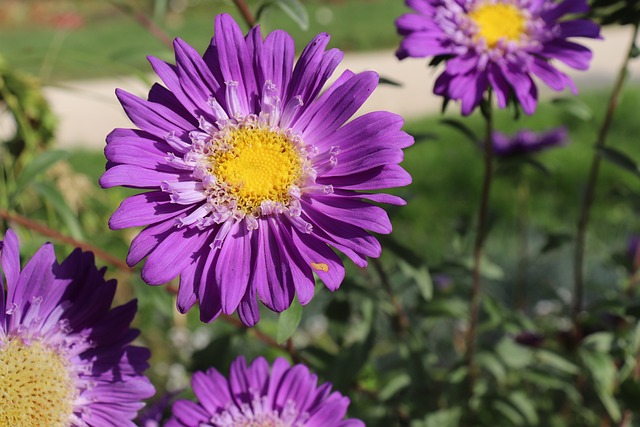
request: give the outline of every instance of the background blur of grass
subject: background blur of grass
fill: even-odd
[[[67,10],[83,18],[85,23],[76,29],[64,29],[54,23],[42,22],[24,16],[20,25],[0,22],[0,52],[8,63],[37,75],[46,81],[58,81],[63,79],[96,77],[118,74],[128,74],[138,71],[149,72],[150,67],[144,58],[148,55],[166,57],[170,54],[166,48],[144,28],[133,19],[108,2],[94,2],[67,1]],[[263,33],[279,28],[287,30],[296,40],[298,52],[312,37],[321,32],[329,32],[332,37],[330,46],[346,50],[367,50],[396,47],[398,40],[392,18],[408,10],[401,1],[393,0],[318,1],[313,0],[304,2],[309,14],[309,29],[305,32],[281,10],[273,8],[264,16]],[[157,23],[172,37],[178,36],[186,40],[200,51],[204,50],[211,35],[215,14],[225,12],[234,15],[239,22],[243,22],[230,1],[210,0],[188,2],[188,7],[181,13],[169,13]],[[24,2],[21,7],[36,2]],[[248,2],[252,7],[255,2]]]

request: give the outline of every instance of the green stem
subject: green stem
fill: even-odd
[[[474,261],[472,273],[472,282],[470,316],[470,323],[466,338],[466,363],[468,370],[469,396],[472,396],[477,373],[475,363],[475,348],[481,298],[481,261],[483,253],[483,247],[486,231],[486,222],[493,172],[493,145],[492,141],[493,127],[492,104],[492,95],[490,91],[487,96],[484,113],[486,121],[486,133],[484,147],[484,174],[481,198],[478,213],[477,228],[474,249]]]
[[[584,195],[583,202],[577,227],[574,263],[574,289],[572,315],[575,333],[579,332],[578,321],[579,314],[582,310],[582,305],[584,285],[584,263],[586,235],[590,217],[590,212],[595,196],[595,191],[599,173],[601,158],[598,149],[605,146],[606,138],[612,122],[615,111],[618,105],[628,70],[629,63],[632,58],[635,47],[635,43],[640,27],[636,24],[627,54],[617,76],[609,101],[605,116],[599,132]]]

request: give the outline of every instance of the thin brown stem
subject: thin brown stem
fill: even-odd
[[[247,4],[244,0],[233,0],[234,3],[245,21],[249,28],[256,27],[257,23]]]
[[[484,174],[481,197],[478,213],[477,228],[474,249],[474,260],[472,274],[472,283],[469,327],[466,338],[466,362],[468,370],[469,397],[473,394],[473,390],[477,373],[475,363],[475,348],[481,298],[481,261],[483,253],[483,246],[486,233],[486,220],[490,195],[493,172],[493,145],[492,141],[493,127],[492,107],[491,103],[492,99],[491,92],[489,92],[486,102],[485,116],[486,122],[486,131],[484,147]]]
[[[258,339],[268,346],[272,348],[280,350],[289,354],[294,363],[302,363],[309,364],[308,360],[295,349],[292,342],[289,342],[285,345],[278,344],[276,340],[262,332],[256,327],[249,327],[245,325],[237,318],[225,315],[221,315],[219,319],[237,328],[253,333],[257,339]]]
[[[144,28],[153,36],[166,46],[169,49],[173,49],[172,37],[164,30],[153,21],[153,20],[143,13],[135,9],[130,5],[118,0],[108,0],[112,5],[124,13],[131,16]]]
[[[393,325],[396,332],[399,336],[404,336],[409,325],[409,318],[400,301],[393,291],[387,274],[379,259],[372,259],[372,263],[378,274],[381,282],[390,299],[390,301],[394,308],[395,312],[393,320]]]
[[[575,333],[579,334],[578,319],[582,307],[584,284],[584,263],[586,234],[590,218],[590,211],[594,201],[601,160],[599,149],[605,146],[608,132],[612,123],[614,114],[618,105],[628,70],[628,66],[633,54],[636,39],[638,35],[639,26],[636,24],[627,54],[619,71],[611,94],[605,116],[596,140],[596,149],[593,156],[577,227],[574,262],[574,289],[572,315]]]
[[[125,262],[103,250],[86,242],[80,241],[65,235],[45,225],[29,219],[17,213],[12,213],[0,208],[0,217],[9,222],[12,222],[34,231],[42,235],[63,243],[78,247],[85,251],[92,251],[97,257],[102,259],[123,272],[130,272],[131,269]]]

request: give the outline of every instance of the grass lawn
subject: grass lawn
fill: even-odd
[[[121,74],[130,74],[149,70],[145,57],[151,55],[168,58],[172,54],[162,44],[130,17],[113,9],[107,16],[91,19],[85,26],[73,31],[64,31],[42,26],[0,29],[0,53],[11,66],[23,69],[41,77],[45,82],[76,78],[85,78]],[[317,1],[305,2],[310,18],[310,28],[306,31],[301,30],[295,22],[279,9],[270,10],[264,17],[262,25],[264,33],[280,27],[291,33],[296,41],[298,52],[314,36],[321,32],[328,32],[333,36],[330,46],[348,50],[368,50],[395,47],[399,41],[393,22],[396,17],[408,10],[401,1],[389,0],[353,0],[329,3]],[[244,26],[231,2],[203,2],[179,15],[171,16],[161,25],[171,37],[181,37],[200,51],[204,50],[212,34],[214,15],[223,12],[231,13]]]

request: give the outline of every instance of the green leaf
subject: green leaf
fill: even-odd
[[[524,416],[528,424],[532,425],[536,425],[539,421],[536,409],[534,404],[532,400],[522,391],[516,391],[511,394],[508,399],[512,405],[518,409],[520,413]]]
[[[480,273],[483,278],[490,280],[500,280],[504,278],[504,272],[502,268],[498,265],[490,261],[490,260],[483,256],[480,263]],[[472,273],[474,266],[474,259],[471,257],[466,257],[459,261],[457,264],[462,266]]]
[[[440,120],[441,125],[442,124],[450,127],[456,130],[466,137],[470,142],[479,147],[483,146],[480,141],[480,140],[472,130],[465,124],[462,121],[454,119],[444,119]]]
[[[601,157],[618,166],[623,169],[633,173],[640,176],[640,168],[637,163],[626,154],[619,150],[609,147],[600,146],[602,147],[595,147]]]
[[[17,179],[16,182],[14,197],[20,195],[29,184],[39,175],[43,173],[56,163],[71,156],[69,152],[61,150],[49,150],[42,153],[36,157],[24,167]]]
[[[295,297],[290,307],[279,315],[277,330],[277,342],[281,344],[288,340],[295,332],[302,318],[302,306]]]
[[[424,427],[457,427],[460,421],[462,412],[460,408],[454,407],[455,408],[442,409],[432,413],[427,416],[424,421],[421,425]]]
[[[609,332],[598,332],[589,335],[584,339],[583,344],[585,346],[593,349],[599,352],[608,352],[610,351],[615,337],[613,333]]]
[[[406,373],[402,373],[395,376],[381,388],[378,394],[378,398],[382,401],[385,401],[391,398],[400,391],[410,385],[411,381],[411,377]]]
[[[396,81],[389,78],[383,76],[379,76],[379,84],[389,85],[393,86],[402,87],[402,84]]]
[[[477,361],[478,365],[492,374],[498,383],[503,383],[506,381],[507,375],[506,369],[499,359],[492,353],[488,352],[482,352],[477,355]]]
[[[539,363],[543,364],[556,369],[563,372],[574,375],[579,373],[580,369],[576,365],[572,363],[560,356],[556,354],[549,351],[540,349],[535,352],[535,356]]]
[[[307,10],[299,0],[275,0],[274,4],[281,8],[288,16],[296,22],[301,29],[305,31],[309,29],[309,18]]]
[[[407,276],[413,279],[425,301],[430,301],[433,297],[433,284],[428,270],[424,265],[416,268],[400,258],[399,263],[401,271]]]
[[[586,369],[590,372],[594,387],[603,405],[614,422],[619,422],[621,418],[621,411],[613,395],[616,373],[616,367],[614,361],[611,356],[605,353],[592,351],[582,348],[579,353],[581,359]]]
[[[78,240],[84,240],[83,235],[82,228],[78,220],[76,215],[69,207],[62,196],[52,184],[48,183],[42,183],[38,182],[33,184],[34,187],[41,197],[51,204],[51,205],[58,214],[67,228],[72,237]]]
[[[575,97],[570,97],[566,98],[556,98],[552,100],[552,104],[561,108],[568,113],[578,119],[584,121],[589,121],[593,119],[593,114],[589,106],[581,100]]]
[[[515,369],[521,369],[530,365],[533,361],[534,355],[532,350],[526,347],[516,344],[511,338],[505,337],[496,345],[496,353],[508,367]]]
[[[511,425],[518,426],[524,425],[525,421],[524,417],[514,408],[509,404],[503,401],[496,401],[493,403],[493,407],[496,411],[501,413],[504,417],[508,419]]]

